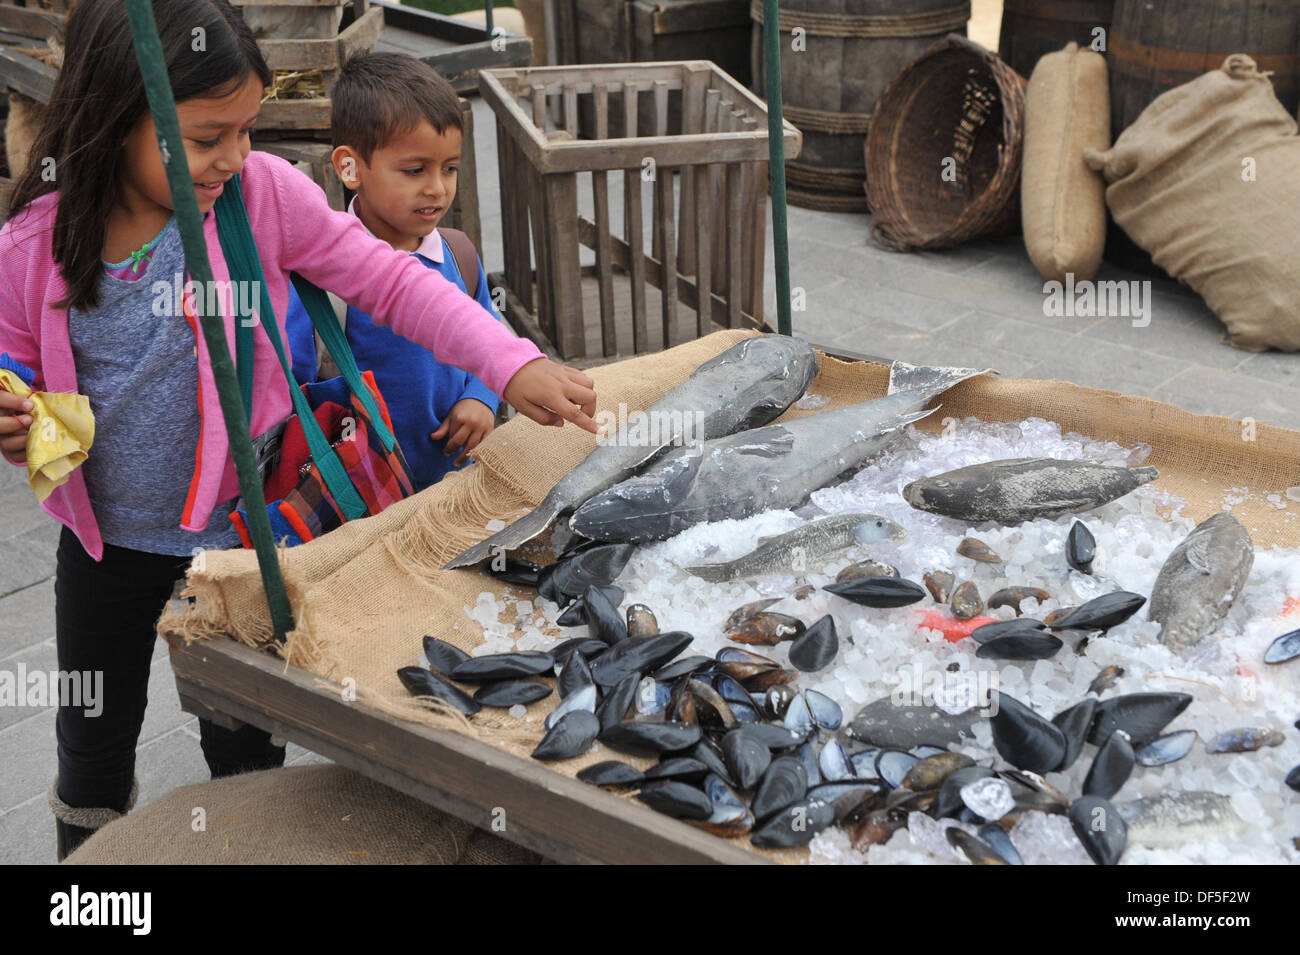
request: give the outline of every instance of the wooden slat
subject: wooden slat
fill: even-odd
[[[461,97],[459,101],[462,123],[462,144],[455,205],[459,207],[455,228],[464,231],[482,257],[482,238],[477,180],[478,176],[475,146],[473,110],[469,101]]]
[[[657,138],[667,136],[668,122],[668,86],[666,82],[659,81],[654,84],[653,97],[655,113],[654,126]],[[655,257],[661,257],[663,249],[663,236],[660,228],[661,216],[659,205],[661,198],[660,190],[656,188],[654,192],[654,203],[652,233],[652,250]],[[657,165],[659,159],[655,156]],[[671,177],[668,184],[671,186]],[[668,194],[671,199],[671,191]]]
[[[540,85],[535,85],[531,90],[532,121],[537,130],[544,134],[547,127],[547,87]]]
[[[766,229],[766,218],[758,215],[760,193],[765,194],[768,188],[767,181],[760,181],[760,167],[758,163],[751,162],[741,164],[744,171],[744,189],[742,234],[751,237],[765,247]],[[764,277],[765,263],[760,259],[756,267],[754,256],[744,256],[742,283],[742,310],[752,315],[760,315],[763,309]],[[746,115],[741,118],[742,128],[751,128],[757,125],[757,121]]]
[[[60,30],[64,18],[60,15],[37,9],[6,5],[0,5],[0,30],[39,40],[43,40]]]
[[[0,90],[5,89],[15,91],[41,103],[48,103],[58,71],[54,68],[32,57],[4,47],[0,47]]]
[[[384,12],[381,8],[376,7],[366,11],[354,22],[339,34],[337,42],[337,55],[340,69],[354,53],[371,50],[382,33],[385,25]]]
[[[673,293],[682,304],[698,311],[698,293],[695,285],[690,278],[678,274]],[[728,304],[723,298],[720,292],[715,290],[711,295],[710,319],[723,328],[728,324]],[[616,237],[611,240],[613,263],[625,271],[631,270],[631,258],[628,243]],[[657,259],[647,256],[644,261],[648,285],[663,292],[663,264]],[[593,221],[581,215],[578,220],[578,233],[581,244],[592,248],[596,240],[596,227]],[[752,327],[771,332],[758,317],[742,312],[741,327]],[[583,274],[594,274],[594,267],[584,267]]]
[[[745,243],[749,238],[744,231],[745,192],[746,164],[734,163],[726,166],[726,242],[727,258],[725,267],[728,310],[727,325],[732,328],[742,325],[743,295],[743,252]],[[728,124],[734,127],[739,126],[739,114],[734,112],[728,115]]]
[[[653,0],[639,0],[634,5],[650,14],[654,34],[690,33],[746,25],[752,23],[748,3],[735,0],[697,0],[687,3],[664,3]]]
[[[483,25],[478,25],[446,16],[388,0],[369,0],[373,6],[382,10],[386,23],[398,28],[410,30],[461,44],[489,43],[491,38]]]
[[[642,173],[634,169],[624,174],[624,212],[625,238],[630,248],[630,270],[633,346],[634,354],[649,350],[648,337],[642,206]],[[625,84],[623,104],[626,129],[633,136],[638,128],[638,96],[635,84]]]
[[[517,145],[504,131],[504,122],[498,117],[497,126],[499,185],[502,209],[503,252],[508,285],[530,311],[534,308],[530,276],[531,268],[528,251],[528,213],[520,181],[521,171]]]
[[[767,227],[767,206],[769,187],[769,166],[765,161],[753,165],[757,185],[753,207],[754,222],[751,242],[750,299],[752,303],[752,314],[765,322],[764,282],[766,263],[765,258]]]
[[[504,809],[507,823],[501,835],[557,861],[572,863],[763,863],[763,856],[653,812],[648,808],[567,777],[467,735],[406,722],[345,699],[342,688],[228,639],[208,640],[188,647],[180,638],[170,638],[171,660],[179,694],[191,712],[207,717],[220,713],[290,740],[383,783],[486,829],[496,808]]]
[[[579,120],[576,88],[571,84],[566,84],[562,91],[562,103],[564,128],[570,137],[577,138],[579,134]]]
[[[558,312],[555,338],[556,348],[565,359],[584,356],[586,352],[585,333],[581,317],[581,281],[577,224],[577,174],[547,176],[544,179],[546,221],[551,225],[553,246],[552,253],[553,280]]]
[[[603,355],[610,356],[618,353],[615,305],[613,298],[612,266],[610,259],[610,231],[608,173],[601,169],[591,173],[594,209],[598,232],[595,251],[598,274],[602,351]],[[599,83],[593,93],[596,139],[607,140],[609,132],[609,118],[608,87]]]
[[[304,130],[329,129],[331,120],[332,107],[331,100],[324,98],[295,100],[269,100],[261,106],[258,116],[259,126],[266,128]]]
[[[536,300],[536,311],[541,328],[554,339],[558,325],[566,320],[565,304],[558,299],[554,278],[554,258],[557,241],[549,226],[544,201],[544,178],[538,171],[525,168],[521,170],[516,188],[523,192],[531,224],[530,234],[532,239],[534,271],[525,274],[529,284],[535,276]]]
[[[711,152],[701,149],[683,160],[665,160],[660,149],[656,153],[661,159],[684,167],[679,192],[679,236],[677,269],[684,274],[695,274],[697,267],[696,251],[699,229],[698,206],[696,200],[696,187],[699,179],[689,167],[708,160]],[[679,144],[695,135],[707,143],[711,138],[704,130],[704,99],[708,78],[708,70],[693,69],[684,71],[682,97],[682,135],[674,138]]]
[[[712,260],[711,273],[717,288],[725,288],[724,272],[726,263],[725,247],[725,199],[722,191],[723,171],[728,164],[722,163],[712,163],[710,169],[707,205],[711,216],[710,233],[714,238],[711,247]],[[724,133],[729,131],[723,123],[723,99],[717,90],[709,89],[706,94],[706,130],[715,133]]]
[[[503,272],[488,273],[488,280],[491,287],[503,289],[505,302],[504,318],[518,334],[534,342],[545,355],[555,361],[563,361],[562,357],[555,349],[550,339],[542,330],[530,312],[514,293],[514,287]]]

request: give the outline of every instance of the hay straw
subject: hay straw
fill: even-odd
[[[319,69],[300,71],[274,71],[271,85],[265,88],[261,102],[302,99],[313,99],[325,97],[325,80],[323,71]]]

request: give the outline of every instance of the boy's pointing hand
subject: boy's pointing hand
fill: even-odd
[[[521,413],[543,425],[561,426],[567,420],[594,434],[602,434],[604,429],[593,420],[596,398],[593,380],[584,373],[543,358],[532,361],[522,367],[509,381],[502,397]]]

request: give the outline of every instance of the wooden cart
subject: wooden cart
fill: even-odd
[[[375,51],[407,53],[430,65],[461,94],[476,91],[480,69],[530,66],[533,57],[532,42],[527,36],[505,33],[492,36],[481,26],[385,0],[371,0],[372,5],[384,11],[385,29],[375,46]]]
[[[750,864],[766,862],[761,855],[549,769],[541,763],[516,757],[466,735],[399,720],[345,699],[344,689],[231,640],[212,639],[187,646],[179,637],[169,637],[171,661],[183,710],[230,728],[252,724],[554,860],[563,863]],[[506,820],[503,832],[492,828],[493,817]]]

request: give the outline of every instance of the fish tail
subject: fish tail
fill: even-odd
[[[683,568],[690,574],[712,583],[721,583],[730,580],[732,576],[733,565],[728,561],[728,563],[691,565]]]
[[[444,565],[443,569],[452,569],[474,565],[488,559],[501,551],[512,551],[545,531],[557,517],[560,510],[559,503],[545,499],[538,507],[491,536],[468,548]]]

